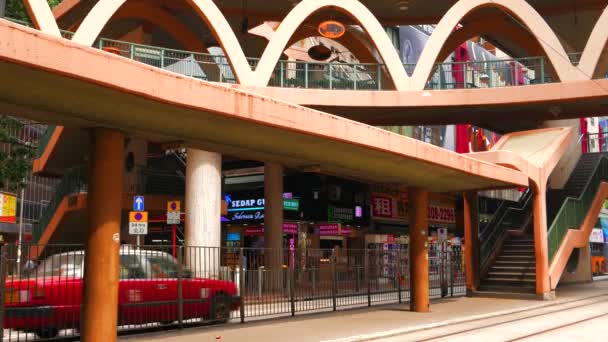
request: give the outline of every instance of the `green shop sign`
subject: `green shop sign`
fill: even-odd
[[[299,209],[299,200],[297,199],[283,199],[283,206],[284,210],[293,211],[298,211]]]

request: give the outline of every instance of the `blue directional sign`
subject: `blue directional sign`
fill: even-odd
[[[134,196],[133,207],[133,211],[144,211],[145,209],[144,200],[144,196]]]

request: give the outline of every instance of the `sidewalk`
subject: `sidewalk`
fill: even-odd
[[[486,298],[452,298],[432,301],[430,313],[409,313],[409,304],[393,305],[310,315],[304,315],[288,318],[255,322],[243,324],[233,324],[215,327],[211,326],[121,337],[120,341],[165,341],[169,342],[212,341],[219,340],[229,342],[284,341],[297,342],[345,339],[362,335],[378,334],[378,337],[404,330],[415,330],[448,324],[453,324],[486,316],[505,314],[512,312],[558,304],[582,298],[608,294],[608,281],[566,286],[557,290],[557,300],[544,302],[532,300]]]

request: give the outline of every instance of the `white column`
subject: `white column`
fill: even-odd
[[[222,169],[221,154],[188,148],[187,152],[185,210],[185,243],[186,247],[185,258],[186,264],[192,272],[199,276],[215,278],[219,275],[221,236],[221,226],[220,222],[221,208],[221,173]]]
[[[266,269],[280,269],[283,263],[281,250],[283,234],[282,232],[283,218],[283,168],[280,164],[272,163],[265,163],[264,174],[264,188],[265,204],[264,227],[264,238],[265,248],[271,249],[266,251]]]

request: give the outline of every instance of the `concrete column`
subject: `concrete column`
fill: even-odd
[[[408,209],[409,215],[410,245],[411,294],[410,310],[416,312],[429,312],[429,277],[428,254],[428,203],[429,195],[428,191],[417,188],[409,188],[408,199],[409,197],[409,205]]]
[[[185,258],[186,264],[193,273],[200,277],[219,278],[221,236],[221,226],[220,222],[221,208],[221,173],[222,169],[221,154],[188,148],[187,153],[185,201],[185,241],[186,247]]]
[[[271,249],[266,251],[266,256],[265,265],[266,269],[276,270],[281,269],[283,263],[282,252],[282,241],[283,235],[282,231],[283,219],[283,168],[280,164],[272,163],[265,163],[264,172],[264,190],[265,204],[264,227],[264,238],[265,248]]]
[[[479,226],[478,203],[478,197],[476,192],[466,192],[463,194],[464,210],[464,222],[465,258],[466,285],[467,289],[467,295],[471,295],[476,289],[478,285],[479,277],[480,260],[479,259]]]
[[[82,340],[90,342],[95,341],[103,342],[110,341],[116,341],[118,296],[119,257],[120,239],[120,228],[123,182],[124,137],[122,133],[107,129],[99,129],[92,131],[91,161],[89,174],[88,203],[88,229],[86,239],[86,252],[84,276],[83,311],[81,326],[81,332]]]
[[[550,299],[553,295],[550,288],[549,274],[547,229],[546,206],[546,195],[545,188],[534,185],[533,188],[533,208],[534,230],[535,257],[536,261],[536,294],[544,299]]]

